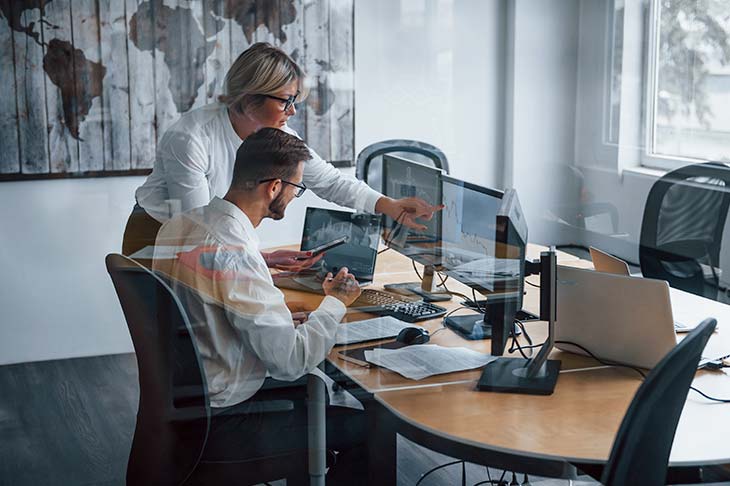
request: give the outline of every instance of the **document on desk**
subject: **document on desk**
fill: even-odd
[[[412,326],[413,325],[390,316],[376,318],[341,324],[338,327],[336,337],[336,345],[351,344],[395,337],[403,328]]]
[[[483,354],[466,348],[456,347],[444,347],[437,345],[413,345],[397,349],[376,349],[365,351],[365,357],[368,362],[394,371],[409,379],[420,380],[435,375],[478,368],[486,365],[495,360],[494,356]]]

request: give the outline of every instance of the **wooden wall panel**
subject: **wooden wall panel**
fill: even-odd
[[[229,19],[230,25],[230,45],[229,49],[231,58],[231,63],[246,49],[254,42],[253,37],[247,38],[244,30],[244,26],[253,22],[252,18],[254,14],[244,11],[241,4],[235,4],[229,1],[224,11],[225,16]]]
[[[305,1],[303,14],[305,57],[304,68],[309,76],[310,92],[307,102],[306,121],[307,132],[305,140],[324,160],[331,160],[330,129],[330,122],[327,112],[332,102],[332,96],[329,86],[329,8],[330,0],[318,0],[316,1]]]
[[[0,174],[20,173],[20,159],[18,135],[18,122],[17,103],[15,95],[16,89],[13,33],[8,23],[0,22],[0,46],[4,46],[0,50],[0,86],[4,87],[6,95],[0,97],[0,145],[3,149],[0,158]],[[8,7],[12,8],[12,4]]]
[[[191,109],[198,108],[208,103],[206,90],[207,84],[207,60],[213,53],[216,44],[214,40],[210,40],[206,38],[205,19],[210,14],[204,10],[204,1],[198,2],[191,2],[188,7],[193,13],[188,18],[187,25],[190,32],[194,32],[194,35],[189,35],[190,43],[189,42],[190,53],[189,57],[185,58],[186,69],[191,73],[186,82],[190,84],[189,93],[195,93],[192,102]],[[186,35],[183,30],[182,35]]]
[[[221,93],[226,72],[233,61],[230,49],[231,21],[223,16],[226,0],[203,0],[205,37],[207,41],[214,42],[214,48],[206,63],[206,99],[208,103],[217,101],[217,96]]]
[[[77,115],[76,105],[72,102],[75,95],[74,86],[72,60],[70,54],[71,43],[54,42],[51,50],[48,40],[54,39],[73,39],[71,20],[72,14],[69,0],[52,1],[46,5],[43,25],[44,39],[44,63],[48,133],[49,139],[50,172],[55,173],[71,173],[79,170],[79,148],[78,137],[73,134],[70,128]]]
[[[172,79],[173,83],[179,82],[178,86],[182,85],[183,80],[175,80],[167,66],[171,63],[174,55],[181,52],[188,52],[188,44],[176,33],[174,28],[169,28],[168,23],[180,22],[180,18],[174,13],[181,0],[169,0],[165,3],[147,2],[154,7],[148,10],[149,16],[145,17],[155,52],[154,61],[154,82],[156,133],[158,143],[170,125],[179,117],[173,99],[173,95],[169,88]],[[163,26],[167,26],[161,30],[157,28]]]
[[[16,95],[18,111],[18,123],[20,158],[20,173],[32,175],[50,172],[48,148],[47,123],[45,88],[46,78],[43,69],[43,31],[34,37],[14,30],[13,36],[16,70]],[[41,11],[37,9],[24,11],[20,16],[21,25],[41,25]]]
[[[284,21],[281,27],[282,31],[286,37],[286,41],[280,47],[291,56],[297,62],[301,64],[304,59],[304,37],[303,22],[288,22]],[[288,122],[289,126],[297,132],[302,137],[306,139],[307,128],[306,121],[307,104],[306,101],[296,104],[296,113]],[[303,0],[279,0],[280,8],[282,10],[293,7],[296,18],[301,19],[303,14],[304,7]]]
[[[329,57],[330,61],[329,84],[334,96],[333,102],[329,112],[331,161],[353,161],[354,133],[354,49],[353,42],[354,38],[353,25],[354,0],[338,0],[331,3],[329,11]]]
[[[150,40],[144,36],[148,33],[145,29],[137,30],[137,13],[140,5],[147,3],[140,0],[126,0],[126,10],[129,42],[128,47],[129,93],[130,100],[129,104],[131,151],[130,156],[132,169],[143,169],[153,167],[157,136],[155,114],[155,50],[139,49],[140,45],[145,46]],[[146,11],[140,14],[145,15]]]
[[[101,56],[98,5],[96,0],[72,0],[73,66],[76,85],[76,96],[79,137],[79,171],[101,171],[105,169],[104,156],[105,152],[102,102],[103,82],[108,68],[100,63]]]
[[[129,78],[128,66],[127,25],[124,2],[117,0],[99,0],[99,6],[101,41],[101,60],[107,70],[103,86],[103,120],[105,155],[105,170],[130,170],[131,164]]]
[[[0,100],[0,140],[5,152],[0,164],[0,180],[53,177],[114,175],[145,172],[153,166],[156,147],[163,132],[184,113],[216,100],[223,88],[225,74],[235,58],[254,42],[263,41],[279,46],[294,57],[310,75],[311,96],[299,106],[291,125],[324,159],[353,164],[353,0],[252,0],[245,2],[225,0],[39,0],[35,2],[0,2],[0,81],[14,95]]]

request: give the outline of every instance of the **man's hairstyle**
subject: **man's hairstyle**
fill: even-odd
[[[254,190],[260,181],[267,179],[280,179],[287,180],[294,176],[299,163],[311,159],[310,151],[303,141],[276,128],[263,128],[246,138],[237,151],[231,187],[240,190]]]

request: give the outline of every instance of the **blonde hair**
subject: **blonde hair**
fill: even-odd
[[[236,113],[242,114],[247,106],[263,103],[263,95],[273,95],[280,89],[293,81],[297,81],[300,94],[296,101],[304,100],[308,93],[305,82],[306,74],[292,58],[280,49],[266,42],[260,42],[252,45],[238,56],[226,74],[224,85],[224,94],[219,96],[219,101],[227,105],[230,110]]]

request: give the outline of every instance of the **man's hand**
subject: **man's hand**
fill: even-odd
[[[376,203],[375,210],[388,216],[394,220],[412,229],[419,230],[425,230],[427,227],[417,222],[416,219],[430,220],[435,212],[443,209],[444,205],[432,206],[422,199],[415,197],[404,198],[396,200],[388,197],[383,196]]]
[[[323,257],[324,253],[317,256],[312,256],[311,252],[305,251],[283,250],[278,250],[271,253],[262,253],[268,267],[284,271],[297,272],[309,268]]]
[[[325,295],[332,296],[342,301],[347,306],[354,302],[361,294],[361,290],[356,279],[353,275],[348,273],[347,267],[342,267],[333,278],[332,273],[328,273],[322,285]]]

